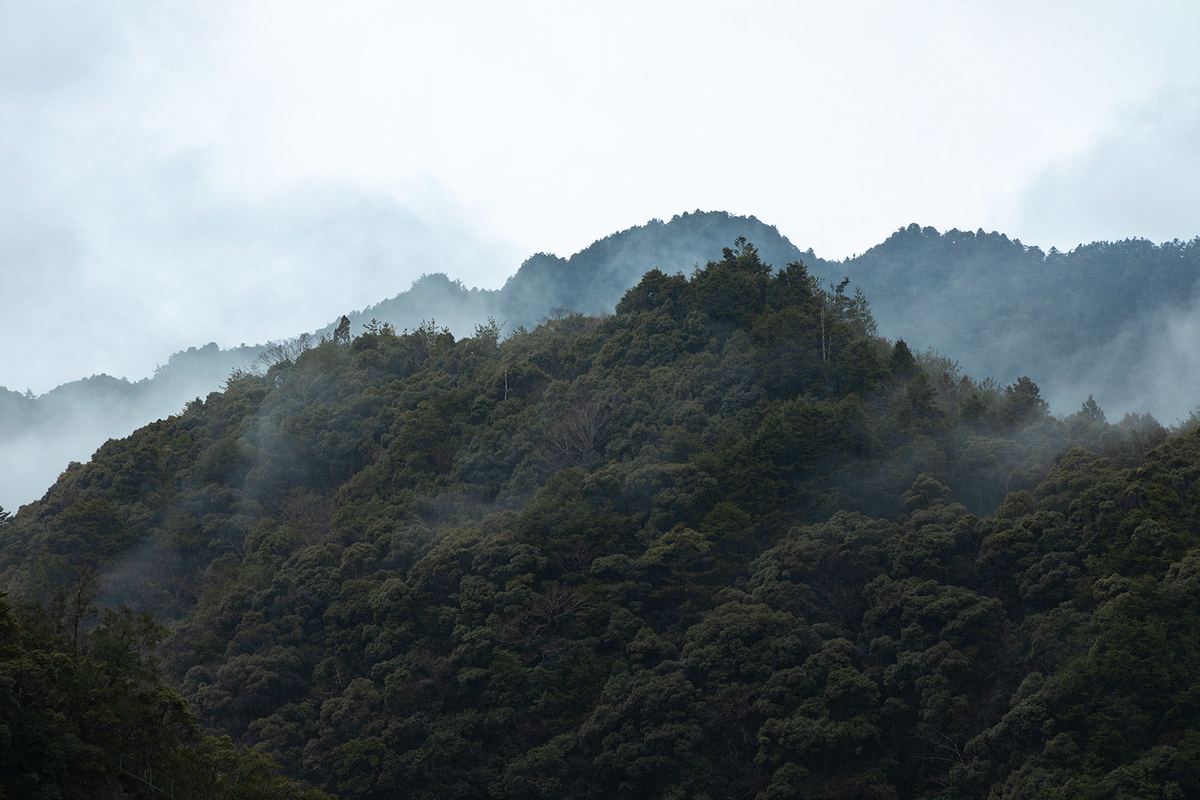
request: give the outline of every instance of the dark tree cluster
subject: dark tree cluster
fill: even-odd
[[[47,739],[37,752],[106,781],[105,721],[156,715],[170,735],[144,736],[151,723],[135,725],[123,747],[162,770],[215,787],[213,797],[237,795],[229,781],[300,793],[271,769],[343,798],[1185,797],[1200,792],[1200,435],[1164,430],[1151,416],[1110,424],[1093,401],[1068,418],[1054,418],[1028,378],[1004,387],[960,374],[955,363],[879,336],[862,292],[821,284],[799,260],[775,270],[743,239],[689,276],[652,270],[604,318],[564,312],[500,338],[500,324],[459,339],[432,323],[401,331],[375,323],[358,337],[343,334],[281,354],[263,374],[236,373],[222,390],[72,466],[42,500],[0,525],[0,585],[22,601],[3,613],[0,701]],[[23,781],[43,780],[47,796],[73,796],[67,779],[19,749],[36,740],[0,732],[0,765],[26,764]],[[95,719],[70,704],[75,682],[95,665],[129,709]],[[91,601],[135,609],[91,619]],[[78,720],[53,729],[19,714]]]

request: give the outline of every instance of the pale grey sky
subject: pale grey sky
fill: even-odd
[[[0,3],[0,272],[6,309],[0,320],[0,385],[39,393],[92,372],[142,378],[173,351],[215,340],[225,346],[294,334],[402,291],[423,272],[444,271],[470,285],[497,287],[533,251],[571,253],[616,230],[697,208],[755,215],[826,258],[858,253],[907,223],[1000,231],[1045,248],[1138,235],[1158,241],[1200,235],[1200,2],[942,2],[897,0],[858,2],[353,2],[5,0]]]

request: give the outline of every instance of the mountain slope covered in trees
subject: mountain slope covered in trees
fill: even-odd
[[[649,271],[606,318],[568,314],[503,338],[494,324],[461,338],[430,324],[404,334],[378,323],[357,338],[341,333],[139,431],[68,470],[46,496],[0,527],[0,586],[25,599],[46,602],[88,593],[78,576],[95,567],[102,601],[153,613],[170,630],[160,650],[164,672],[208,735],[259,748],[287,771],[341,797],[1164,797],[1200,793],[1200,607],[1198,601],[1200,434],[1168,431],[1146,416],[1110,424],[1094,401],[1069,416],[1051,417],[1035,383],[1023,377],[1003,388],[956,373],[953,364],[879,337],[864,298],[821,286],[800,263],[773,270],[744,240],[688,278]]]
[[[262,350],[262,346],[243,346],[227,350],[211,344],[173,354],[152,376],[135,382],[98,374],[62,385],[41,396],[10,391],[0,385],[0,504],[13,509],[42,495],[58,475],[73,461],[84,461],[109,438],[121,438],[149,422],[177,413],[188,400],[216,390],[234,369],[250,368]]]
[[[490,317],[500,321],[506,331],[533,327],[558,310],[589,315],[611,312],[624,293],[652,269],[690,272],[740,236],[755,242],[762,259],[769,264],[781,265],[801,259],[801,252],[773,226],[749,217],[720,212],[695,212],[679,214],[666,222],[656,219],[602,238],[567,259],[544,251],[529,257],[499,290],[469,289],[443,273],[427,273],[407,291],[349,316],[354,332],[364,328],[372,319],[392,324],[397,330],[415,327],[425,320],[435,320],[458,335],[466,335]],[[320,333],[331,333],[337,323],[333,323]]]
[[[1193,348],[1200,330],[1200,239],[1155,244],[1143,239],[1083,244],[1067,253],[1028,246],[997,232],[944,231],[912,224],[862,254],[840,262],[804,258],[817,271],[832,277],[846,274],[871,297],[877,321],[889,333],[952,353],[967,372],[1007,382],[1026,374],[1040,384],[1058,411],[1076,407],[1091,393],[1106,409],[1154,413],[1167,420],[1188,416],[1200,391],[1200,359]]]
[[[963,371],[978,378],[992,376],[1004,384],[1028,374],[1060,414],[1077,407],[1089,394],[1118,414],[1153,412],[1166,422],[1187,416],[1195,407],[1200,358],[1192,344],[1200,334],[1200,246],[1196,242],[1155,244],[1142,240],[1082,245],[1068,254],[1026,246],[999,233],[947,231],[910,225],[861,255],[842,261],[825,261],[809,250],[803,253],[774,227],[753,218],[700,210],[613,233],[566,259],[542,252],[529,258],[499,291],[469,288],[440,272],[434,259],[409,290],[348,316],[355,334],[375,319],[404,331],[432,319],[461,337],[493,317],[508,331],[533,327],[558,310],[591,315],[611,310],[648,269],[687,273],[740,235],[757,243],[763,260],[777,266],[801,259],[828,289],[847,276],[872,299],[874,314],[888,334],[954,354]],[[265,346],[220,349],[211,344],[173,355],[153,377],[131,383],[104,375],[73,382],[35,399],[0,388],[0,504],[14,507],[38,496],[70,461],[82,460],[107,438],[123,436],[142,424],[177,412],[187,401],[217,389],[233,368],[251,368]],[[334,334],[336,320],[308,337],[309,344]],[[283,349],[298,347],[298,340],[281,340]]]
[[[774,228],[755,219],[718,212],[679,214],[667,223],[657,220],[607,236],[567,259],[541,252],[528,259],[500,290],[469,289],[441,272],[435,259],[423,267],[429,271],[408,290],[368,308],[347,314],[353,332],[360,332],[374,319],[401,330],[434,320],[462,336],[494,317],[510,331],[522,326],[531,328],[560,309],[592,314],[611,311],[624,292],[649,269],[691,269],[741,235],[755,240],[768,263],[782,264],[795,260],[800,252]],[[121,438],[144,424],[178,412],[186,402],[218,389],[233,369],[252,369],[263,355],[268,366],[283,352],[313,344],[335,333],[338,321],[295,340],[283,336],[276,344],[220,348],[214,343],[174,354],[150,377],[132,382],[103,374],[65,384],[37,398],[0,388],[0,504],[13,508],[40,496],[69,462],[86,460],[107,438]]]

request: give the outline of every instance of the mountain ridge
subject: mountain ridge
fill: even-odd
[[[1200,609],[1196,592],[1200,563],[1200,432],[1168,431],[1151,419],[1110,423],[1095,402],[1056,418],[1028,377],[1002,388],[878,335],[865,303],[817,280],[800,263],[772,270],[743,239],[688,276],[649,270],[606,317],[565,314],[502,338],[495,324],[460,338],[443,329],[341,331],[117,441],[66,471],[43,498],[0,522],[0,587],[15,599],[0,605],[0,703],[25,749],[0,751],[0,767],[52,782],[98,783],[112,770],[96,759],[59,758],[68,746],[91,754],[119,745],[145,763],[205,766],[205,743],[248,755],[348,800],[449,797],[908,797],[1189,796],[1200,790]],[[134,698],[104,693],[100,719],[119,703],[163,725],[164,737],[98,727],[90,703],[71,702],[93,663],[104,666],[119,687],[132,666],[147,689]],[[164,624],[160,674],[153,670],[153,623],[134,612],[150,611]],[[133,607],[90,623],[90,602]],[[43,662],[80,666],[45,675]]]
[[[764,240],[763,252],[777,259],[790,257],[795,249],[775,228],[750,217],[740,217],[723,212],[692,212],[620,231],[598,240],[566,260],[543,252],[527,258],[501,290],[470,289],[442,273],[425,274],[405,291],[362,310],[347,312],[354,333],[361,332],[374,318],[403,330],[434,320],[463,337],[494,316],[512,330],[520,326],[532,327],[560,307],[584,306],[590,314],[612,309],[626,289],[650,268],[689,269],[741,235]],[[100,375],[69,382],[33,399],[0,387],[0,466],[0,487],[15,494],[0,497],[0,505],[15,508],[37,497],[70,462],[86,460],[108,438],[127,435],[136,427],[177,412],[187,402],[217,390],[234,370],[251,370],[269,344],[222,349],[213,343],[172,354],[154,375],[135,382]],[[336,319],[307,336],[311,344],[333,334],[338,324]],[[589,271],[586,281],[571,280],[573,274]],[[587,292],[598,292],[585,303]],[[667,263],[673,256],[679,265]]]
[[[566,258],[547,253],[530,255],[499,290],[471,288],[441,272],[426,273],[404,292],[347,315],[356,334],[374,319],[402,330],[432,320],[463,337],[493,317],[508,331],[535,325],[558,309],[593,314],[612,309],[625,291],[651,268],[686,273],[741,235],[756,245],[764,262],[778,269],[800,259],[824,282],[846,276],[865,293],[883,334],[954,354],[961,372],[1008,383],[1028,373],[1060,414],[1077,407],[1091,395],[1105,408],[1141,413],[1152,409],[1166,420],[1185,418],[1192,411],[1200,358],[1187,343],[1200,334],[1200,239],[1158,245],[1139,239],[1081,245],[1068,253],[1028,246],[999,232],[946,230],[910,224],[863,253],[843,260],[823,260],[810,249],[802,252],[774,227],[751,216],[695,211],[614,232]],[[133,383],[101,376],[70,382],[34,399],[0,388],[0,463],[38,463],[36,453],[47,453],[43,465],[0,473],[0,486],[21,486],[20,495],[0,499],[12,508],[33,498],[68,462],[86,459],[106,438],[127,434],[137,425],[174,413],[190,400],[216,390],[234,369],[251,369],[265,345],[223,350],[213,343],[173,354],[154,376]],[[338,319],[308,337],[310,344],[334,333]]]

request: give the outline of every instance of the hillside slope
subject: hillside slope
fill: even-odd
[[[84,564],[98,565],[104,600],[130,603],[172,624],[163,652],[166,670],[207,731],[262,748],[289,770],[342,797],[871,797],[1184,796],[1200,791],[1200,644],[1195,568],[1200,552],[1200,435],[1173,436],[1146,418],[1110,425],[1095,403],[1055,419],[1028,378],[1000,390],[914,358],[906,343],[881,340],[862,301],[820,287],[801,266],[773,272],[744,241],[688,278],[650,271],[605,319],[570,314],[502,339],[494,325],[460,338],[430,325],[400,336],[388,326],[330,339],[102,449],[0,529],[0,585],[31,598],[48,598]]]
[[[470,334],[476,325],[495,317],[509,332],[520,326],[533,327],[559,309],[593,314],[612,310],[624,292],[651,268],[689,272],[740,235],[762,244],[760,250],[766,262],[782,266],[801,255],[775,228],[750,217],[740,217],[721,212],[697,212],[678,215],[668,222],[655,221],[607,236],[567,259],[542,252],[526,260],[500,291],[470,289],[439,272],[424,275],[408,290],[368,308],[348,314],[353,332],[359,333],[373,319],[411,330],[432,319],[461,336]],[[186,402],[218,389],[234,369],[252,369],[266,345],[221,349],[212,343],[174,354],[149,378],[132,382],[102,374],[66,384],[38,397],[27,397],[0,387],[0,507],[15,508],[40,496],[69,462],[86,460],[106,439],[123,437],[144,424],[178,412]],[[308,337],[314,343],[335,333],[337,319]]]
[[[1200,394],[1200,358],[1193,345],[1200,333],[1200,239],[1157,244],[1137,239],[1081,245],[1068,253],[1028,246],[997,232],[944,231],[912,224],[862,254],[838,263],[806,258],[812,268],[829,276],[847,275],[869,295],[880,328],[889,334],[951,352],[968,373],[1007,382],[1027,374],[1042,386],[1057,411],[1075,409],[1091,393],[1104,408],[1121,413],[1151,411],[1166,421],[1188,416]]]
[[[669,221],[656,220],[615,233],[597,241],[566,259],[550,253],[537,253],[526,260],[498,291],[468,288],[442,273],[427,273],[407,291],[348,316],[356,332],[373,319],[392,324],[398,330],[417,327],[423,320],[432,320],[463,337],[490,317],[500,322],[507,333],[519,327],[532,328],[557,310],[592,315],[611,312],[624,293],[652,269],[689,274],[740,236],[754,242],[763,262],[779,267],[803,258],[803,254],[774,227],[754,218],[719,212],[694,212],[677,215]],[[336,321],[318,333],[332,334]]]
[[[1060,414],[1076,408],[1090,395],[1115,415],[1152,412],[1165,422],[1188,417],[1200,392],[1200,353],[1192,345],[1200,334],[1200,240],[1155,245],[1143,240],[1089,244],[1065,254],[1028,247],[999,233],[946,231],[910,225],[859,256],[842,261],[824,261],[810,250],[803,253],[775,228],[752,217],[697,211],[616,232],[566,259],[542,252],[529,258],[499,291],[470,288],[437,271],[436,259],[410,289],[348,316],[355,334],[374,319],[404,331],[432,319],[461,338],[492,317],[507,331],[533,327],[557,310],[593,314],[611,311],[624,292],[650,269],[687,274],[740,235],[757,243],[762,260],[778,269],[801,259],[826,288],[846,276],[869,296],[882,332],[953,354],[964,373],[1008,383],[1028,374]],[[212,344],[173,355],[154,377],[133,383],[96,375],[33,399],[0,388],[0,505],[13,508],[38,496],[70,461],[86,459],[106,438],[124,436],[139,425],[178,411],[186,401],[217,389],[233,369],[253,366],[263,346],[219,350]],[[310,337],[313,343],[335,332],[337,319]]]
[[[124,437],[143,425],[178,412],[187,401],[218,389],[234,370],[251,368],[263,347],[246,346],[225,350],[212,343],[172,355],[151,377],[134,382],[98,374],[62,385],[40,396],[16,393],[0,387],[0,506],[14,509],[41,496],[70,462],[86,461],[107,439]]]

